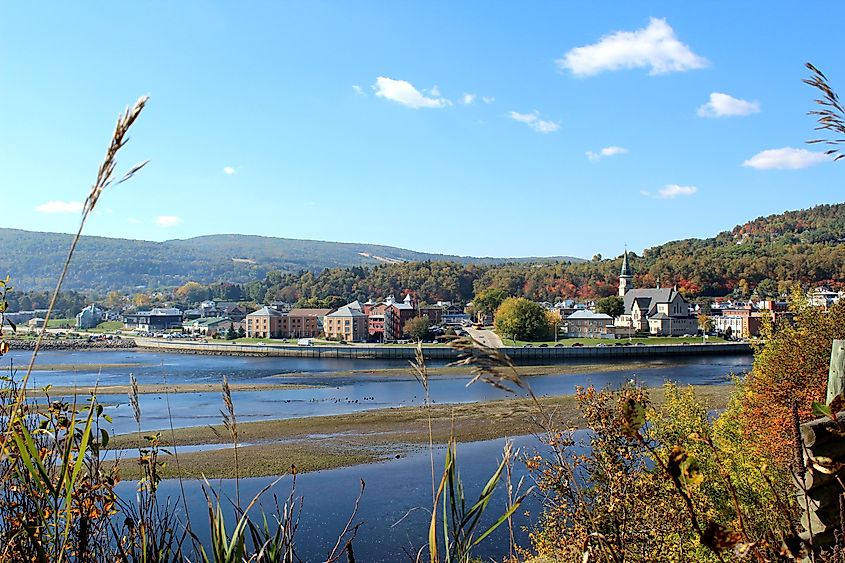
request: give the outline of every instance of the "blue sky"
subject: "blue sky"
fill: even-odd
[[[844,167],[819,156],[805,141],[813,136],[813,90],[801,83],[806,60],[818,65],[845,96],[845,68],[839,34],[845,6],[836,2],[807,7],[785,2],[530,2],[230,3],[218,2],[57,3],[4,3],[0,11],[0,181],[4,197],[1,227],[72,232],[118,112],[143,93],[152,97],[119,161],[124,169],[145,158],[152,161],[135,179],[104,194],[87,234],[161,240],[224,232],[385,244],[425,251],[483,256],[620,254],[624,244],[635,251],[673,239],[709,236],[757,216],[843,200]]]

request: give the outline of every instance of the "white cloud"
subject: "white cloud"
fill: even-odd
[[[710,94],[709,101],[698,108],[697,113],[700,117],[745,116],[760,112],[760,105],[758,101],[750,101],[739,99],[723,93],[714,92]]]
[[[436,86],[429,91],[432,97],[426,96],[418,90],[409,82],[402,80],[396,80],[385,77],[378,77],[376,82],[373,86],[376,96],[399,103],[407,107],[416,109],[423,108],[441,108],[451,105],[451,102],[447,99],[440,97],[439,90]]]
[[[525,114],[514,111],[510,111],[508,117],[514,120],[526,124],[537,132],[542,133],[548,133],[556,131],[560,128],[559,123],[540,119],[538,111],[529,114]]]
[[[228,166],[223,167],[223,172],[227,175],[231,175],[235,174],[236,171],[234,167]]]
[[[648,191],[641,191],[640,193],[645,196],[660,199],[673,199],[679,196],[691,196],[698,192],[696,186],[684,186],[676,184],[668,184],[659,190],[654,194]]]
[[[649,75],[657,75],[706,67],[710,63],[706,59],[695,54],[685,45],[679,41],[674,32],[664,19],[650,18],[648,26],[634,31],[620,31],[604,36],[596,43],[572,49],[556,62],[560,68],[569,70],[576,76],[591,76],[606,71],[637,68],[650,68]]]
[[[789,147],[782,148],[765,150],[760,152],[749,159],[743,162],[743,166],[758,169],[800,169],[819,164],[829,159],[824,153]]]
[[[63,213],[80,213],[83,209],[83,202],[51,200],[35,207],[35,211],[42,213],[52,214]]]
[[[366,96],[366,95],[363,89],[358,85],[352,85],[352,88],[355,93],[362,96]]]
[[[490,104],[494,102],[495,102],[495,97],[491,96],[484,96],[483,95],[482,100],[485,104]]]
[[[143,223],[139,219],[131,217],[127,219],[127,222],[134,225],[137,225]]]
[[[598,153],[592,151],[588,151],[584,154],[586,154],[590,161],[595,162],[599,161],[603,157],[615,156],[616,155],[625,154],[629,152],[628,149],[622,147],[616,146],[609,146],[601,149]]]
[[[182,219],[179,216],[163,215],[155,218],[154,222],[163,228],[167,228],[175,226],[181,223]]]
[[[465,93],[464,93],[461,99],[461,103],[465,105],[470,105],[474,103],[477,97],[475,94]]]

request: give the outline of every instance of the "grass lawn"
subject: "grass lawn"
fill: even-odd
[[[53,328],[74,327],[76,322],[75,318],[61,318],[57,319],[50,319],[48,322],[48,328]]]
[[[564,346],[571,346],[576,343],[580,343],[584,346],[593,346],[602,343],[612,346],[617,343],[626,343],[630,341],[633,344],[641,343],[647,345],[685,344],[683,343],[698,344],[702,343],[702,337],[642,337],[629,339],[625,338],[614,340],[610,339],[588,338],[563,338],[558,340],[558,342],[550,341],[541,341],[533,342],[517,340],[516,341],[506,338],[502,338],[504,346],[513,346],[520,347],[526,345],[538,346],[542,344],[547,344],[550,348],[560,343]],[[706,342],[713,343],[720,343],[725,342],[724,338],[711,336]]]
[[[119,321],[106,321],[101,323],[94,328],[89,330],[91,332],[98,333],[113,332],[122,329],[124,326],[123,322]]]

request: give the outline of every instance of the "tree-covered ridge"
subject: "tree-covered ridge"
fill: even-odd
[[[476,292],[492,287],[506,290],[509,295],[549,301],[567,298],[596,298],[615,294],[621,258],[580,261],[545,259],[474,259],[450,256],[436,256],[382,246],[231,235],[219,235],[160,243],[84,236],[70,271],[67,287],[92,289],[101,292],[115,289],[127,292],[179,286],[191,281],[211,286],[207,294],[232,299],[236,295],[259,302],[277,299],[293,302],[309,300],[348,300],[414,292],[421,301],[469,301]],[[758,218],[711,238],[680,240],[646,249],[641,256],[630,254],[635,286],[676,285],[688,296],[748,295],[755,291],[761,297],[776,296],[795,284],[845,287],[845,203]],[[19,289],[47,289],[52,285],[69,243],[69,235],[0,229],[0,241],[5,251],[0,258],[0,271],[13,275]],[[385,263],[390,256],[399,263]]]
[[[702,296],[749,295],[755,291],[759,297],[773,297],[786,291],[795,284],[845,287],[845,241],[845,212],[845,203],[759,218],[713,238],[681,240],[646,249],[641,256],[630,254],[635,286],[642,287],[677,285],[682,292],[691,297]],[[323,299],[334,296],[343,299],[361,299],[393,293],[414,292],[419,299],[430,302],[438,300],[467,301],[476,293],[488,288],[504,289],[508,295],[547,301],[569,298],[599,298],[616,294],[621,258],[597,259],[589,262],[482,264],[468,265],[441,261],[379,266],[375,268],[330,269],[319,273],[287,274],[271,273],[264,280],[246,285],[247,292],[255,299]]]
[[[65,283],[67,289],[87,289],[100,291],[168,288],[194,281],[206,284],[216,282],[242,283],[262,278],[270,271],[299,272],[303,270],[317,272],[327,268],[369,266],[401,261],[447,260],[459,263],[496,263],[509,260],[544,261],[559,259],[578,260],[570,257],[501,259],[466,257],[426,253],[380,245],[289,239],[244,235],[211,235],[182,240],[159,242],[86,236],[81,239]],[[0,229],[0,244],[4,250],[0,258],[0,271],[11,276],[20,290],[45,290],[51,288],[66,256],[71,239],[68,234],[34,232],[12,229]]]

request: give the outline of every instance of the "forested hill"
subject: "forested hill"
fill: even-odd
[[[689,297],[757,294],[761,298],[774,297],[787,291],[795,284],[845,287],[845,203],[759,218],[707,239],[689,239],[668,243],[645,250],[642,256],[630,255],[637,287],[653,287],[659,281],[663,286],[676,285]],[[621,257],[575,263],[474,265],[434,262],[382,265],[372,269],[333,269],[317,275],[283,275],[272,273],[262,280],[243,286],[245,297],[259,301],[279,298],[290,301],[361,299],[391,293],[415,292],[420,299],[431,302],[439,299],[468,301],[479,291],[491,287],[505,289],[509,294],[553,302],[557,299],[601,297],[616,294]]]
[[[270,271],[298,272],[303,270],[317,272],[327,268],[379,265],[409,261],[444,260],[463,263],[487,264],[507,262],[577,261],[581,259],[569,257],[496,259],[432,254],[379,245],[290,239],[243,235],[210,235],[181,240],[158,242],[86,236],[80,241],[64,287],[68,289],[89,289],[99,291],[170,287],[181,285],[191,280],[203,283],[222,281],[240,283],[263,278]],[[0,228],[0,274],[10,276],[19,290],[43,290],[53,288],[71,241],[71,235]]]

